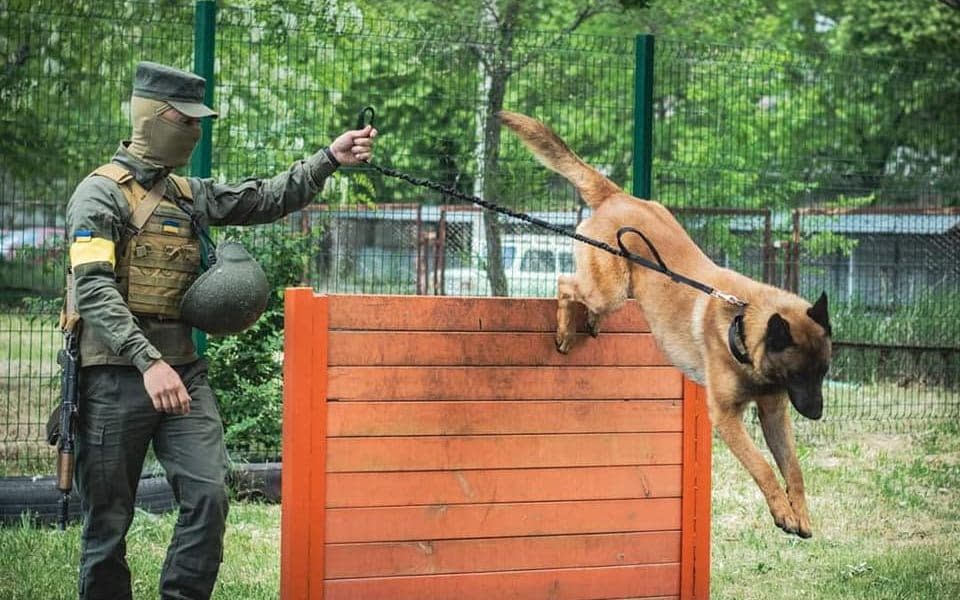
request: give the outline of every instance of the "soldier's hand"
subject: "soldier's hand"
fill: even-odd
[[[191,400],[181,379],[175,370],[163,360],[157,360],[143,374],[145,388],[154,406],[157,411],[173,414],[189,414]]]
[[[353,130],[343,133],[330,144],[329,149],[341,165],[355,165],[367,160],[372,156],[373,140],[378,132],[371,124],[360,130]]]

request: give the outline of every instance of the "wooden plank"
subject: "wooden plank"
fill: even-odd
[[[638,466],[447,471],[409,472],[334,473],[327,474],[327,507],[358,507],[509,502],[679,497],[681,488],[681,469],[679,465]]]
[[[548,435],[386,437],[374,438],[331,438],[328,443],[327,468],[329,472],[406,471],[589,466],[680,464],[683,439],[681,433],[626,433],[622,434],[572,434]]]
[[[710,600],[711,546],[712,534],[711,530],[712,492],[712,426],[706,404],[706,389],[697,385],[696,390],[697,415],[695,424],[697,444],[695,464],[697,472],[696,477],[697,496],[694,565],[694,597],[699,600]]]
[[[329,372],[329,399],[343,401],[368,400],[386,401],[409,400],[520,400],[545,399],[637,399],[680,398],[682,393],[682,374],[671,367],[348,367],[330,367]]]
[[[281,540],[281,595],[286,599],[319,598],[323,594],[324,526],[325,471],[314,466],[324,454],[326,438],[324,405],[326,378],[324,345],[315,343],[326,331],[326,300],[315,298],[311,288],[296,288],[285,291],[284,390],[282,440],[284,460],[284,477],[281,483],[282,493],[281,528],[285,532]]]
[[[330,336],[330,366],[403,366],[420,365],[443,366],[461,365],[480,366],[517,366],[534,365],[577,366],[663,366],[669,364],[658,348],[650,333],[604,333],[597,338],[587,337],[573,346],[569,354],[564,355],[555,350],[554,333],[476,332],[370,331],[331,331]]]
[[[334,580],[326,582],[328,600],[364,600],[379,599],[402,600],[535,600],[591,600],[632,597],[668,596],[676,594],[679,566],[675,564],[668,564],[525,571],[425,576]]]
[[[520,538],[503,538],[348,544],[330,544],[327,549],[326,575],[328,579],[478,572],[649,564],[678,562],[680,557],[680,533],[674,532],[641,532]]]
[[[682,482],[682,504],[681,597],[687,600],[709,599],[710,593],[711,497],[712,491],[711,471],[712,467],[712,429],[706,405],[706,392],[702,387],[686,379],[684,383],[683,418],[684,424]]]
[[[361,330],[437,331],[523,331],[554,332],[556,328],[556,299],[485,298],[422,296],[339,295],[330,295],[330,329]],[[649,332],[649,328],[636,302],[631,300],[619,311],[607,318],[603,324],[603,332]],[[585,312],[582,306],[578,308],[578,331],[585,331]]]
[[[681,597],[685,600],[692,600],[694,596],[694,564],[693,560],[696,540],[695,534],[696,520],[696,471],[692,462],[696,459],[695,433],[696,413],[692,400],[695,390],[692,382],[685,379],[684,383],[683,430],[684,428],[683,446],[681,520],[682,525],[681,572]]]
[[[667,498],[558,502],[545,502],[362,508],[327,508],[327,539],[328,543],[407,541],[488,537],[503,537],[673,530],[681,528],[680,499]]]
[[[309,562],[313,580],[310,586],[310,600],[322,600],[325,592],[323,571],[325,562],[326,516],[324,507],[326,494],[326,470],[316,466],[327,456],[328,433],[327,429],[328,417],[326,399],[328,395],[329,371],[327,367],[329,344],[327,338],[329,327],[329,302],[325,297],[313,300],[311,339],[301,339],[300,344],[312,346],[311,364],[301,375],[314,380],[310,404],[311,426],[310,458],[313,465],[310,487],[310,518],[319,520],[310,529],[310,547]]]
[[[433,402],[334,402],[328,408],[330,436],[470,435],[489,434],[626,432],[682,431],[682,409],[680,400],[553,401],[531,401]]]

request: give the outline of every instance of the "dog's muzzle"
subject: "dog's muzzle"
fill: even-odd
[[[819,420],[822,416],[823,409],[822,378],[818,378],[808,381],[787,381],[787,392],[791,402],[795,409],[803,416],[812,420]]]

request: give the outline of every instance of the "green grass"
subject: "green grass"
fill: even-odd
[[[712,598],[736,600],[875,600],[892,599],[953,600],[960,596],[960,425],[952,423],[907,435],[858,434],[845,437],[843,442],[800,448],[815,535],[807,541],[783,533],[775,527],[756,486],[723,444],[714,445]],[[0,598],[7,600],[53,600],[73,598],[79,553],[80,525],[73,525],[64,533],[25,525],[0,529]],[[280,509],[274,505],[235,503],[231,508],[226,541],[226,557],[213,598],[223,600],[257,600],[278,598]],[[159,572],[175,519],[173,515],[155,516],[138,512],[128,539],[128,555],[133,574],[135,598],[155,597]]]
[[[43,428],[51,409],[58,402],[59,382],[56,355],[63,342],[55,314],[0,314],[0,476],[51,472],[52,454],[45,445]]]
[[[715,446],[712,597],[716,599],[756,600],[817,599],[960,599],[960,555],[956,550],[960,537],[960,428],[953,422],[916,434],[847,436],[843,442],[800,448],[815,537],[803,541],[777,531],[759,492],[725,446]]]
[[[64,532],[56,531],[52,526],[40,529],[27,524],[0,529],[0,598],[7,600],[55,600],[76,598],[81,526],[75,523]],[[279,594],[279,506],[253,503],[233,503],[229,517],[224,560],[213,598],[221,600],[275,600]],[[132,576],[134,598],[156,598],[160,571],[176,518],[175,513],[156,516],[138,510],[128,536],[127,556]]]

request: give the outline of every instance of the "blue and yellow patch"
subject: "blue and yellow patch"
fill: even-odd
[[[177,234],[179,233],[179,222],[175,220],[166,220],[162,222],[162,233]]]
[[[93,236],[93,232],[86,229],[78,229],[73,231],[73,242],[70,247],[70,259],[71,267],[97,262],[108,262],[115,267],[115,245],[113,241]]]

